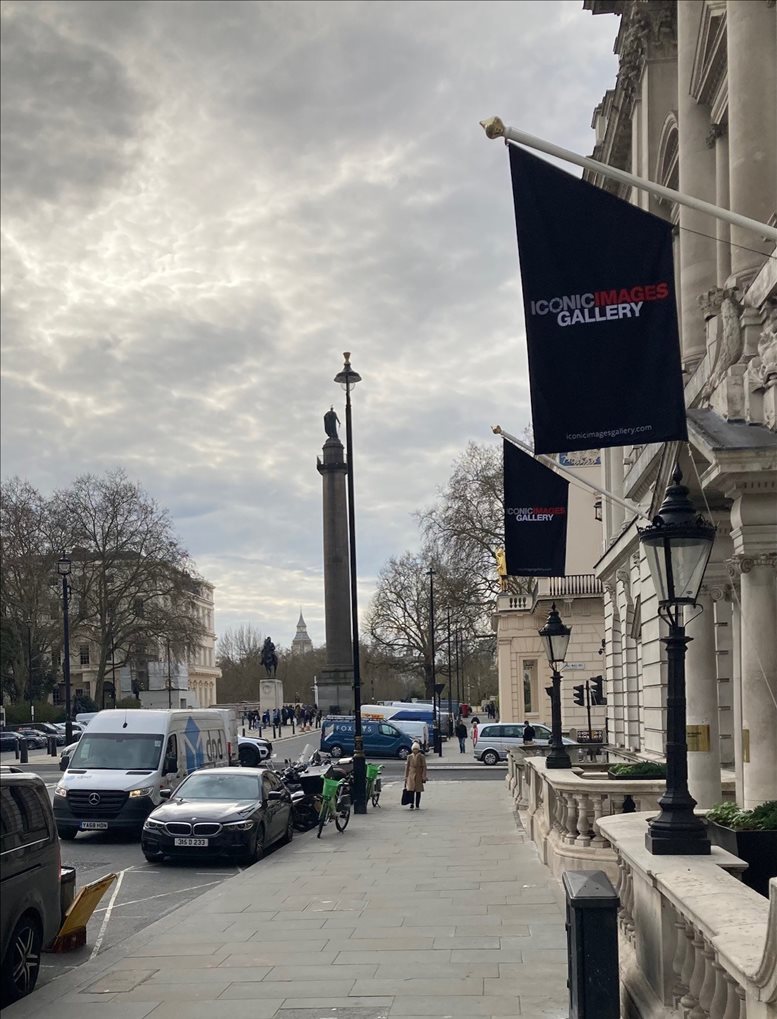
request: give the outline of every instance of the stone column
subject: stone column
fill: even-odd
[[[317,468],[323,479],[323,540],[326,652],[326,664],[318,676],[320,707],[326,713],[331,706],[338,704],[343,712],[353,711],[353,688],[352,645],[350,615],[350,584],[346,480],[347,466],[345,462],[343,445],[338,438],[328,438],[323,447],[323,459],[318,460]]]
[[[764,2],[746,2],[731,0],[727,3],[728,112],[730,187],[730,209],[766,223],[777,205],[777,182],[774,171],[777,154],[777,8]],[[731,226],[732,243],[756,249],[761,255],[741,247],[733,247],[731,251],[732,275],[749,279],[763,263],[774,244],[762,239],[757,233]]]
[[[777,642],[775,638],[775,621],[777,617],[777,553],[767,553],[752,557],[735,556],[732,564],[741,573],[741,619],[743,766],[743,807],[750,809],[767,800],[777,799]]]
[[[715,204],[722,208],[730,208],[729,179],[729,152],[727,124],[713,124],[707,141],[715,148]],[[721,219],[716,219],[717,253],[717,286],[723,289],[731,273],[730,225]]]
[[[718,589],[706,581],[697,600],[703,611],[690,622],[686,631],[691,640],[686,652],[686,718],[688,726],[704,726],[708,737],[706,748],[693,750],[694,742],[689,738],[688,767],[688,788],[700,808],[708,808],[722,799],[717,686],[717,673],[715,649],[714,611],[713,602],[723,596],[723,582]]]
[[[679,190],[710,202],[715,203],[715,156],[707,141],[710,127],[708,110],[697,102],[689,92],[703,6],[695,0],[679,0],[677,8],[678,123],[679,159]],[[714,225],[708,216],[682,205],[680,209],[680,280],[681,332],[683,365],[691,369],[703,358],[706,351],[705,323],[697,299],[715,284],[717,276],[716,242],[707,235],[714,234]]]

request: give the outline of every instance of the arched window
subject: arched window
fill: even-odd
[[[675,190],[679,190],[679,140],[678,125],[676,113],[672,111],[667,116],[664,122],[659,142],[655,175],[654,179],[657,183]],[[671,203],[661,200],[661,204],[668,212],[668,216],[674,224],[678,221],[679,209],[676,203]]]

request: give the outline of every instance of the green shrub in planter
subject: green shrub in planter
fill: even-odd
[[[620,780],[634,779],[651,780],[666,779],[666,768],[664,764],[646,761],[609,765],[608,775],[611,779]]]
[[[707,812],[708,832],[711,842],[744,860],[749,864],[743,876],[743,882],[764,896],[768,896],[769,879],[777,876],[777,800],[766,802],[751,810],[741,809],[733,802],[725,802],[716,805]]]

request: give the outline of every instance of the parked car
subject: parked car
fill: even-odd
[[[34,990],[40,967],[41,951],[56,935],[61,923],[60,876],[60,849],[52,810],[45,784],[37,775],[4,768],[0,772],[0,853],[3,859],[0,874],[0,997],[5,1006]]]
[[[165,790],[168,801],[155,809],[146,819],[141,836],[141,848],[148,862],[160,862],[167,856],[191,858],[202,855],[225,855],[251,863],[260,859],[266,848],[276,841],[291,842],[294,830],[291,796],[279,777],[268,768],[207,768],[190,774],[171,795]]]
[[[244,766],[249,767],[256,767],[271,756],[272,750],[272,743],[269,741],[257,736],[238,736],[238,745],[239,763]]]
[[[42,740],[42,748],[48,747],[48,740],[49,736],[54,736],[57,741],[57,745],[64,745],[65,741],[64,735],[58,732],[52,725],[51,730],[42,728],[43,725],[50,725],[50,723],[32,723],[17,727],[18,731],[26,736],[31,736],[40,741]]]
[[[47,745],[46,737],[40,732],[21,726],[16,729],[17,738],[25,741],[29,750],[34,749],[44,749]]]
[[[507,750],[524,747],[523,736],[524,725],[519,723],[484,724],[479,731],[474,753],[474,758],[488,765],[493,765],[500,761],[507,760]],[[534,746],[545,746],[549,744],[551,736],[551,730],[546,726],[539,723],[532,723],[535,731]],[[567,745],[574,745],[574,741],[564,737],[562,741]]]
[[[0,752],[11,751],[15,751],[19,745],[19,735],[14,731],[10,731],[6,730],[1,732],[0,733]]]

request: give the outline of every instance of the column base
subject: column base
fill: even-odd
[[[675,827],[666,823],[648,821],[648,831],[645,836],[645,847],[653,855],[711,855],[711,844],[706,832],[706,827],[700,818],[694,818],[695,824],[686,822],[679,824]]]
[[[547,769],[571,769],[572,763],[569,755],[565,753],[554,756],[547,756],[545,764]]]

